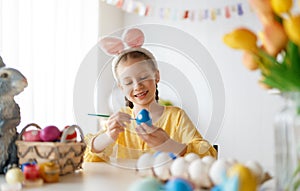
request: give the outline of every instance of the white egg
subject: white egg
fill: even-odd
[[[184,158],[188,163],[190,163],[195,160],[200,158],[199,155],[198,155],[194,153],[189,153],[185,155]]]
[[[209,171],[209,176],[211,179],[214,185],[218,185],[221,184],[226,176],[226,173],[229,167],[229,166],[225,159],[217,159],[212,165]]]
[[[253,173],[257,180],[257,183],[261,184],[259,183],[261,183],[263,178],[263,174],[264,174],[262,166],[257,162],[252,160],[250,160],[246,162],[245,165],[245,166],[249,168],[252,173]]]
[[[189,163],[184,159],[186,158],[180,157],[178,158],[176,158],[173,162],[170,167],[170,172],[172,176],[180,177],[185,178],[189,177],[188,176],[187,170],[188,166]]]
[[[173,161],[173,160],[170,155],[171,154],[164,152],[162,152],[155,156],[153,165],[153,169],[154,173],[158,178],[162,180],[166,180],[170,178],[170,167]]]
[[[189,166],[188,168],[189,176],[192,182],[199,188],[210,188],[212,185],[212,183],[209,177],[209,168],[207,164],[205,163],[199,158],[199,159],[194,160]]]
[[[137,171],[140,176],[149,176],[153,175],[152,168],[154,160],[154,158],[152,154],[150,153],[146,153],[142,155],[141,155],[138,160],[136,164]]]
[[[238,160],[233,158],[227,158],[226,160],[229,166],[232,166],[238,163]]]
[[[202,159],[203,162],[208,165],[209,169],[211,166],[216,160],[214,157],[210,156],[204,156]]]

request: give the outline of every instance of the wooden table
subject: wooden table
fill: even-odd
[[[127,190],[132,183],[140,178],[137,174],[135,170],[128,168],[122,168],[118,167],[105,163],[100,162],[98,163],[83,163],[83,170],[76,171],[75,173],[66,175],[60,177],[60,181],[56,183],[46,183],[40,187],[23,187],[22,191],[23,190],[42,191],[56,191],[60,190],[69,191],[100,191],[98,190],[113,191]],[[5,179],[4,175],[0,175],[0,184],[5,183]]]
[[[136,181],[141,178],[134,169],[129,166],[133,164],[125,165],[120,165],[123,167],[118,167],[113,165],[101,162],[97,163],[83,163],[83,169],[76,172],[72,174],[65,175],[60,177],[60,181],[56,183],[46,183],[40,187],[23,187],[22,191],[23,190],[42,191],[57,191],[61,190],[68,191],[98,191],[102,190],[107,191],[128,191],[130,186]],[[271,181],[267,181],[265,185],[262,186],[261,191],[274,191],[274,183]],[[4,175],[0,175],[0,184],[5,183],[5,179]]]

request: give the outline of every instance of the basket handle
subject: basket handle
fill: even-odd
[[[71,131],[77,129],[78,129],[80,134],[81,142],[84,143],[84,135],[82,129],[77,125],[72,125],[70,126],[64,130],[61,137],[61,141],[59,141],[64,143],[69,141],[67,140],[66,139],[66,138],[70,130]]]
[[[37,128],[37,129],[41,129],[41,127],[35,123],[31,123],[27,125],[22,129],[22,130],[19,135],[18,140],[22,140],[23,133],[25,132],[27,128],[33,126]]]

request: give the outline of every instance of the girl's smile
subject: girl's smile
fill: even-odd
[[[134,97],[136,97],[140,99],[142,99],[147,96],[147,95],[149,91],[144,91],[140,93],[134,95]]]

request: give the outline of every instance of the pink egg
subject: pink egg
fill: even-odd
[[[41,141],[40,134],[40,130],[27,130],[29,131],[25,131],[22,136],[22,140],[24,141],[31,142],[36,142]]]
[[[144,41],[144,35],[142,31],[136,28],[132,28],[134,29],[129,29],[125,35],[124,38],[124,40],[128,46],[133,47],[141,47],[143,45]]]
[[[61,134],[60,130],[55,126],[51,125],[52,126],[48,126],[42,129],[40,133],[40,138],[45,142],[50,142],[58,140]]]

